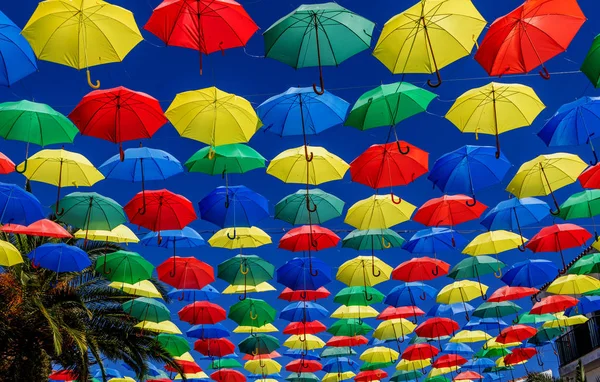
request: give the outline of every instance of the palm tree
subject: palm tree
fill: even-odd
[[[5,269],[0,275],[0,353],[0,381],[47,381],[53,365],[73,371],[83,381],[89,380],[91,367],[97,365],[104,375],[104,361],[123,362],[129,366],[141,380],[146,374],[148,361],[164,362],[180,370],[172,357],[158,342],[154,333],[133,328],[138,321],[123,311],[121,304],[134,298],[117,289],[108,286],[108,281],[91,267],[79,273],[57,273],[33,266],[25,256],[42,243],[58,240],[38,237],[0,233],[0,239],[9,241],[17,247],[25,259],[25,263]],[[88,253],[93,263],[100,256],[118,250],[119,246],[89,241],[81,248]],[[158,281],[152,280],[167,302],[166,290]],[[61,241],[71,245],[77,244],[74,239]]]
[[[554,378],[546,373],[532,372],[527,375],[526,380],[525,382],[563,382],[562,378]]]

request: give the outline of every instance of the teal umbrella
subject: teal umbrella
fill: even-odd
[[[141,321],[148,321],[157,323],[171,319],[170,318],[170,312],[166,305],[155,299],[144,297],[140,297],[133,300],[128,301],[122,304],[123,310],[133,317]]]
[[[95,271],[102,274],[111,281],[116,282],[121,282],[130,284],[134,284],[140,281],[147,280],[151,277],[154,269],[153,265],[137,253],[121,250],[107,254],[103,257],[96,259]]]
[[[504,317],[509,315],[518,313],[521,309],[521,307],[514,303],[509,301],[505,301],[503,302],[487,302],[482,304],[473,311],[472,314],[473,316],[481,318],[493,318]]]
[[[367,230],[354,230],[342,239],[342,247],[346,248],[350,248],[358,250],[380,250],[392,248],[401,248],[405,241],[402,237],[392,230],[388,229],[371,229]]]
[[[184,338],[175,334],[161,333],[155,338],[162,346],[166,350],[174,357],[178,357],[190,351],[191,347],[187,340]]]
[[[342,215],[345,202],[335,196],[316,188],[308,190],[308,195],[306,190],[300,190],[293,194],[288,195],[276,204],[275,209],[275,219],[282,220],[294,225],[318,224],[322,224],[327,221],[338,217]],[[309,206],[308,210],[305,206]]]
[[[369,325],[365,323],[360,319],[341,319],[333,323],[327,330],[327,332],[335,336],[349,336],[349,337],[361,335],[365,335],[369,333],[375,329]]]
[[[415,370],[411,371],[397,370],[392,376],[390,379],[391,382],[404,382],[413,380],[417,380],[424,375],[420,372]]]
[[[451,269],[447,276],[458,280],[462,279],[475,278],[480,282],[480,277],[484,275],[494,273],[502,268],[506,266],[504,263],[490,256],[481,255],[483,256],[474,256],[463,259]],[[488,296],[484,295],[482,299],[486,300]]]
[[[270,335],[264,334],[253,334],[245,339],[239,343],[238,347],[240,351],[245,354],[250,354],[255,356],[261,354],[268,354],[276,350],[281,346],[278,339]]]
[[[275,269],[272,264],[255,255],[244,255],[240,254],[218,265],[218,273],[217,277],[233,285],[255,286],[261,283],[272,279],[274,274]],[[239,297],[240,301],[246,299],[246,291],[244,291],[244,295]]]
[[[293,373],[289,375],[285,378],[286,381],[293,382],[318,382],[321,380],[314,373],[308,372],[304,372],[300,373]]]
[[[352,286],[344,288],[338,292],[334,298],[334,302],[340,304],[347,306],[366,306],[381,302],[385,299],[385,295],[374,288],[369,286]],[[366,296],[371,296],[371,298],[367,300]]]
[[[69,194],[61,199],[59,203],[61,210],[58,216],[58,220],[64,223],[86,231],[91,230],[104,230],[109,231],[126,222],[127,220],[125,213],[121,205],[112,199],[93,192],[75,192]]]
[[[356,355],[357,353],[356,351],[349,347],[327,347],[321,352],[320,356],[321,358],[338,357],[342,357]]]

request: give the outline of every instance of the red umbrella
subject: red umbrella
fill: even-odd
[[[82,134],[102,139],[119,144],[121,160],[125,159],[122,147],[122,142],[152,137],[157,130],[167,122],[162,109],[158,100],[145,93],[133,91],[122,86],[111,89],[92,91],[84,97],[68,116],[78,128]]]
[[[354,378],[355,382],[368,382],[380,380],[387,377],[388,375],[384,370],[378,369],[377,370],[373,370],[363,371],[359,372]]]
[[[565,51],[586,19],[578,5],[576,0],[528,0],[508,14],[495,20],[491,25],[474,57],[490,76],[526,73],[541,65],[540,75],[545,79],[549,79],[550,75],[544,64],[548,60]]]
[[[588,167],[584,172],[579,175],[578,179],[582,187],[588,189],[600,189],[600,163],[596,164],[596,165]]]
[[[235,345],[229,340],[225,338],[219,338],[217,339],[201,339],[197,340],[194,344],[194,349],[203,355],[209,357],[222,357],[231,354],[235,353]]]
[[[538,288],[528,287],[519,287],[503,286],[495,291],[487,300],[489,302],[501,302],[505,301],[516,300],[526,297],[531,296],[539,292]]]
[[[520,362],[527,361],[537,354],[537,350],[532,347],[528,348],[516,348],[512,349],[512,353],[505,356],[504,359],[504,363],[508,366],[520,363]]]
[[[514,325],[504,328],[496,338],[496,342],[504,344],[524,341],[536,335],[537,329],[526,325],[519,325]]]
[[[226,319],[227,313],[221,306],[205,301],[197,301],[183,307],[178,313],[180,319],[193,325],[202,324],[215,324]]]
[[[460,373],[453,379],[454,381],[465,380],[470,380],[483,379],[484,377],[478,373],[473,371],[466,371]]]
[[[296,359],[288,363],[285,367],[286,370],[291,372],[300,373],[305,372],[309,372],[313,373],[322,370],[322,366],[320,362],[313,360]]]
[[[416,317],[425,315],[425,312],[417,306],[405,306],[399,307],[387,306],[376,318],[379,320],[386,320],[403,318],[414,317],[416,322]]]
[[[241,372],[231,369],[220,369],[210,375],[210,378],[215,381],[222,382],[245,382],[246,378]]]
[[[15,165],[13,161],[12,163],[12,160],[2,153],[0,153],[0,174],[6,175],[11,173],[15,171]]]
[[[166,260],[156,268],[160,280],[178,289],[201,289],[210,283],[215,281],[214,270],[212,266],[199,260],[194,257],[186,257],[172,256],[172,265],[170,260]]]
[[[183,360],[175,360],[175,362],[182,370],[184,374],[193,374],[198,373],[202,371],[202,369],[196,362]],[[165,370],[176,373],[180,371],[176,369],[173,366],[169,365],[165,365]]]
[[[305,225],[300,227],[294,228],[289,231],[280,239],[278,247],[292,252],[307,251],[317,251],[337,246],[340,240],[340,238],[332,231],[326,228],[315,225]]]
[[[76,374],[72,371],[66,370],[56,370],[52,372],[48,378],[51,380],[64,381],[73,381],[78,379],[78,375]]]
[[[465,195],[445,195],[441,197],[432,199],[423,204],[417,211],[413,217],[414,221],[421,223],[427,226],[437,227],[438,226],[455,226],[464,222],[479,218],[482,213],[487,209],[487,206],[477,200],[473,205],[473,199]]]
[[[13,224],[9,223],[4,225],[0,227],[0,231],[7,233],[20,234],[25,234],[25,232],[27,228],[27,226],[25,226],[17,224]]]
[[[390,143],[373,145],[351,162],[350,166],[350,170],[352,181],[363,184],[375,189],[390,187],[407,185],[428,171],[428,153],[404,141],[395,141]]]
[[[316,290],[293,290],[286,287],[277,298],[290,302],[297,301],[314,301],[327,298],[331,294],[325,287],[321,287]]]
[[[433,364],[433,368],[444,368],[455,367],[460,366],[467,363],[467,359],[457,354],[445,354],[435,360]]]
[[[566,223],[562,224],[557,224],[541,229],[525,246],[534,252],[560,252],[563,265],[563,269],[559,271],[560,275],[566,273],[566,266],[563,254],[563,250],[584,245],[586,241],[592,238],[592,234],[583,228],[573,224]]]
[[[431,338],[431,339],[438,338],[451,335],[460,328],[457,322],[449,318],[436,317],[434,318],[430,318],[418,325],[415,329],[415,333],[420,337]]]
[[[202,55],[237,47],[245,46],[247,42],[259,28],[240,4],[232,0],[164,0],[154,10],[150,18],[143,28],[160,38],[166,45],[193,49],[199,51],[200,59],[200,74],[202,74]]]
[[[535,303],[530,311],[530,314],[538,314],[555,313],[562,312],[567,309],[577,305],[578,299],[570,296],[562,295],[553,295],[544,298],[540,301]]]
[[[439,349],[429,344],[422,343],[420,344],[414,344],[407,347],[402,354],[402,359],[406,359],[410,361],[429,359],[435,357],[439,353]]]
[[[155,232],[165,230],[180,230],[198,218],[191,202],[187,198],[164,189],[163,190],[147,191],[139,193],[125,205],[124,210],[128,217],[131,223],[148,229]]]
[[[413,258],[398,265],[392,272],[392,279],[399,280],[406,282],[422,281],[429,280],[446,275],[449,271],[450,265],[444,261],[424,256],[423,257]]]
[[[283,331],[283,334],[292,335],[315,334],[326,331],[327,327],[319,321],[315,320],[310,322],[293,322],[289,323]]]
[[[369,340],[365,337],[361,335],[356,336],[336,336],[332,337],[326,342],[326,346],[333,347],[348,347],[359,346],[368,344]]]
[[[242,359],[245,360],[254,360],[269,359],[280,358],[281,354],[276,351],[274,351],[268,354],[261,354],[255,355],[249,354],[245,354]]]
[[[46,219],[42,219],[33,223],[26,227],[24,229],[21,233],[28,235],[38,236],[42,237],[63,238],[72,238],[73,236],[60,225],[50,220]]]

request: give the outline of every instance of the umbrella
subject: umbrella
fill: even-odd
[[[477,372],[469,371],[465,371],[467,372],[462,372],[456,375],[453,379],[453,381],[468,381],[484,379],[484,377],[478,373]]]
[[[176,256],[176,248],[194,248],[206,245],[205,240],[193,229],[189,227],[185,227],[180,230],[168,230],[156,232],[151,232],[145,235],[141,240],[141,244],[147,246],[166,248],[173,248],[173,256]]]
[[[336,275],[336,279],[349,286],[373,286],[379,283],[389,280],[392,268],[376,257],[372,256],[358,256],[355,258],[347,261],[340,265]],[[374,297],[370,296],[366,296],[366,299],[370,301]],[[371,272],[366,271],[370,268]]]
[[[108,286],[117,289],[124,293],[135,296],[142,297],[146,297],[162,299],[163,296],[152,282],[148,280],[143,280],[133,284],[121,282],[111,282]]]
[[[349,165],[336,155],[329,153],[324,147],[310,146],[304,146],[296,148],[288,149],[277,155],[270,163],[267,169],[267,173],[287,183],[303,184],[312,185],[318,185],[323,183],[342,179],[349,167]],[[306,152],[310,152],[309,158],[306,157]]]
[[[218,339],[201,339],[197,340],[194,344],[194,350],[202,354],[212,358],[215,357],[223,357],[227,355],[235,353],[235,345],[230,341],[224,338],[220,338]]]
[[[181,136],[205,143],[211,146],[217,146],[229,144],[248,142],[257,130],[261,127],[261,123],[252,106],[246,99],[223,91],[214,87],[178,93],[165,114]],[[209,152],[209,158],[215,157],[216,153],[212,148],[212,154]]]
[[[411,259],[402,263],[395,268],[392,273],[392,279],[399,280],[406,282],[423,281],[430,280],[447,274],[449,269],[449,264],[443,261],[423,256],[421,257],[411,258]]]
[[[462,253],[473,256],[479,256],[485,254],[493,254],[497,255],[500,253],[519,248],[527,239],[514,233],[502,230],[495,231],[491,231],[481,234],[476,237],[464,248]],[[500,275],[496,275],[499,279],[501,276],[501,271],[499,270]]]
[[[417,306],[415,297],[418,296],[420,300],[424,301],[428,298],[432,298],[436,295],[437,291],[436,289],[426,284],[419,282],[407,282],[393,288],[386,297],[384,303],[395,307],[406,306]]]
[[[289,302],[296,301],[305,301],[312,300],[314,301],[327,298],[331,294],[325,287],[320,287],[315,290],[293,290],[287,287],[279,294],[278,298]]]
[[[450,343],[472,343],[486,341],[492,338],[489,334],[480,330],[462,330],[457,333],[450,339]]]
[[[175,230],[180,230],[196,219],[197,217],[192,204],[189,200],[181,195],[173,193],[165,189],[157,190],[141,192],[137,194],[125,205],[124,210],[128,217],[131,223],[148,229],[152,231]]]
[[[403,360],[404,359],[412,361],[419,360],[429,359],[435,357],[439,353],[439,349],[431,345],[427,344],[413,344],[405,349],[401,356]]]
[[[460,327],[457,322],[449,318],[441,318],[438,317],[434,318],[430,318],[418,325],[415,329],[415,334],[420,337],[431,339],[437,338],[439,342],[441,337],[449,336],[454,334]]]
[[[254,334],[241,341],[238,345],[240,352],[247,354],[257,355],[262,354],[268,354],[276,350],[281,346],[278,339],[270,335],[262,334]]]
[[[245,10],[242,5],[234,1],[221,0],[209,1],[176,0],[161,3],[153,11],[144,28],[159,38],[168,46],[174,46],[192,49],[199,51],[200,73],[202,75],[202,54],[207,55],[216,52],[238,47],[243,47],[259,28]]]
[[[158,278],[162,281],[178,289],[201,289],[210,283],[215,281],[214,272],[213,268],[209,265],[193,257],[185,257],[173,256],[172,267],[169,260],[165,261],[157,267]]]
[[[202,339],[216,339],[228,337],[232,334],[228,331],[222,324],[219,323],[215,324],[204,324],[196,325],[187,330],[186,335],[190,337]]]
[[[373,307],[369,306],[339,306],[330,316],[331,318],[342,319],[347,319],[356,318],[362,321],[362,318],[366,318],[377,317],[378,313]]]
[[[516,342],[521,342],[526,340],[536,335],[537,331],[534,327],[518,324],[516,325],[510,326],[502,330],[496,338],[496,342],[504,344]]]
[[[505,365],[510,365],[519,364],[530,359],[539,352],[534,348],[518,348],[514,349],[512,353],[505,356],[504,361]]]
[[[275,59],[297,69],[301,68],[318,66],[320,78],[320,91],[314,83],[312,88],[316,94],[323,95],[325,90],[323,79],[322,66],[336,66],[350,57],[370,47],[372,33],[375,25],[368,20],[334,3],[302,5],[273,24],[263,33],[266,57]]]
[[[15,165],[13,161],[12,163],[12,160],[2,153],[0,153],[0,174],[6,175],[11,173],[15,171]],[[0,13],[0,20],[2,16]],[[0,24],[0,28],[1,26],[3,24]]]
[[[164,333],[160,333],[156,338],[156,339],[162,346],[166,350],[173,356],[180,356],[187,352],[191,350],[191,347],[185,338],[176,335]]]
[[[600,209],[598,208],[600,200],[600,190],[584,190],[584,191],[571,195],[560,207],[560,212],[558,216],[565,220],[568,220],[580,218],[591,218],[594,226],[595,236],[596,240],[598,240],[598,234],[595,228],[595,223],[594,216],[600,214]]]
[[[563,268],[562,270],[559,270],[559,274],[564,274],[567,270],[563,254],[564,249],[572,248],[584,245],[592,236],[588,231],[574,224],[567,223],[563,224],[557,224],[541,229],[525,246],[534,252],[560,252]]]
[[[545,107],[532,88],[519,84],[502,84],[493,82],[487,85],[470,90],[460,95],[445,116],[451,122],[462,132],[470,132],[475,133],[477,138],[479,134],[496,135],[496,151],[495,156],[498,160],[501,156],[499,135],[504,132],[531,125],[537,116]]]
[[[343,241],[342,248],[350,248],[358,250],[380,250],[392,248],[401,248],[406,241],[394,231],[389,229],[369,229],[367,230],[354,230],[341,240]]]
[[[501,328],[509,326],[501,318],[497,317],[486,317],[488,318],[475,319],[471,319],[464,327],[470,330],[482,330],[486,331],[490,330],[494,328]]]
[[[120,86],[115,88],[104,90],[95,90],[86,95],[69,115],[69,117],[77,127],[82,135],[92,136],[119,144],[120,153],[118,157],[114,157],[105,163],[111,170],[116,172],[113,177],[125,180],[139,179],[143,172],[134,165],[121,166],[113,160],[119,157],[122,162],[125,158],[125,153],[122,148],[122,142],[146,138],[151,138],[167,121],[159,102],[153,97],[145,93],[133,91],[127,88]],[[152,160],[154,165],[158,166],[157,160],[166,159],[178,164],[176,160],[160,150],[147,150],[129,149],[129,159],[136,163],[138,159],[144,158]],[[180,172],[181,166],[173,165],[167,173],[173,175],[172,170]],[[146,179],[152,180],[161,174],[156,174]],[[107,178],[111,177],[101,170]]]
[[[316,372],[322,370],[322,366],[320,362],[312,360],[295,360],[288,363],[285,367],[286,370],[292,372]]]
[[[511,74],[527,73],[541,65],[540,75],[545,79],[549,79],[550,75],[543,63],[566,50],[570,42],[574,37],[586,19],[575,0],[560,1],[552,0],[539,2],[526,2],[509,13],[495,20],[491,25],[475,55],[476,59],[490,76],[499,76]],[[564,25],[564,28],[557,28],[558,25]]]
[[[467,280],[461,280],[445,286],[440,290],[436,298],[436,302],[447,304],[462,302],[463,304],[476,298],[484,296],[488,288],[486,285]],[[468,321],[469,316],[465,308],[465,315]]]
[[[578,295],[599,289],[600,289],[600,281],[596,278],[586,275],[569,274],[569,275],[562,276],[557,278],[546,288],[546,292],[548,293],[564,295]]]
[[[315,188],[309,190],[307,195],[306,190],[299,190],[295,193],[285,197],[276,204],[274,218],[285,221],[293,225],[302,224],[322,224],[341,215],[343,211],[344,201],[331,194]],[[316,206],[316,210],[312,212],[313,206]],[[310,209],[304,208],[307,204]]]
[[[47,219],[42,219],[30,224],[21,231],[16,233],[19,233],[34,236],[44,237],[59,238],[72,238],[73,236],[64,228],[59,224]]]
[[[111,230],[78,230],[73,236],[78,239],[85,239],[87,236],[88,240],[101,242],[103,241],[107,243],[137,243],[140,241],[136,235],[126,226],[121,224],[117,226]]]
[[[544,323],[550,321],[556,320],[558,318],[552,314],[531,314],[527,312],[517,316],[517,320],[512,323],[525,324],[536,324]]]
[[[31,224],[46,217],[41,204],[37,198],[31,193],[13,184],[3,183],[0,182],[0,211],[1,209],[0,220],[0,224]]]
[[[554,153],[556,154],[541,155],[527,162],[523,163],[507,187],[506,190],[519,198],[535,196],[551,195],[558,211],[551,211],[551,214],[556,215],[561,212],[553,191],[575,182],[579,176],[587,166],[577,155],[564,153]]]
[[[303,301],[293,303],[287,306],[282,310],[280,312],[279,318],[291,322],[303,322],[303,323],[315,321],[321,318],[326,318],[329,312],[322,306],[316,303]],[[303,332],[302,334],[307,334]]]
[[[385,296],[375,288],[368,286],[367,287],[361,286],[350,286],[342,289],[336,294],[333,301],[339,304],[349,306],[366,306],[381,302],[384,300]],[[371,300],[367,300],[365,296],[371,296]]]
[[[259,327],[265,324],[274,322],[275,320],[277,311],[264,301],[260,299],[247,298],[238,302],[230,307],[228,317],[239,325],[248,326]]]
[[[252,226],[269,216],[269,208],[267,199],[261,195],[244,186],[227,186],[225,187],[218,187],[200,201],[199,204],[200,215],[203,220],[208,221],[223,228],[234,226]]]
[[[200,172],[212,175],[220,175],[227,180],[227,174],[244,173],[256,169],[265,167],[265,158],[249,146],[242,144],[228,144],[214,147],[207,146],[199,150],[185,162],[185,166],[189,172]]]
[[[480,256],[470,257],[462,260],[453,267],[448,274],[447,276],[455,279],[476,278],[479,283],[481,278],[479,277],[487,274],[494,273],[497,278],[501,278],[501,268],[505,267],[506,265],[500,261],[489,256],[482,255]],[[487,294],[483,294],[482,298],[487,301]],[[497,269],[500,274],[496,273]]]
[[[57,210],[60,203],[61,208],[58,220],[72,226],[80,228],[88,235],[91,230],[110,230],[114,229],[127,221],[123,208],[114,200],[103,196],[93,192],[75,192],[67,195],[58,202],[54,209]]]
[[[461,313],[469,313],[476,309],[469,304],[465,303],[466,304],[458,303],[454,303],[452,304],[437,304],[433,305],[427,313],[427,316],[438,317],[444,317],[451,318],[455,315]]]
[[[213,247],[230,249],[253,248],[259,247],[263,245],[271,244],[271,237],[264,231],[257,227],[242,227],[238,228],[225,228],[218,231],[208,240],[209,244]]]
[[[173,298],[180,296],[184,297],[180,301],[186,301],[190,302],[199,301],[214,301],[220,297],[220,292],[216,289],[210,285],[206,285],[206,286],[198,290],[194,289],[189,289],[179,290],[175,288],[166,294],[170,297]]]
[[[600,273],[600,253],[592,253],[584,256],[578,259],[574,264],[569,267],[568,274],[588,275],[586,274]]]
[[[401,186],[410,184],[428,171],[428,153],[415,146],[403,141],[397,140],[393,142],[371,146],[350,163],[350,170],[352,181],[363,184],[375,189],[390,187],[390,193],[393,194],[391,188],[395,186]]]
[[[212,369],[216,369],[216,370],[224,368],[241,368],[242,366],[239,361],[236,360],[232,358],[220,358],[222,359],[213,360],[208,368]]]
[[[227,315],[226,311],[218,305],[207,301],[197,301],[183,307],[178,313],[179,318],[183,321],[190,323],[194,325],[201,324],[215,324],[226,319]]]
[[[358,319],[346,319],[335,321],[327,330],[327,332],[335,336],[349,336],[366,335],[374,329],[369,325]]]
[[[440,69],[461,58],[469,55],[476,41],[486,24],[485,20],[470,1],[462,1],[453,0],[442,3],[435,1],[422,1],[387,21],[372,54],[380,61],[394,74],[405,73],[436,73],[438,80],[435,84],[428,80],[429,86],[436,87],[442,83]]]
[[[296,258],[287,261],[284,265],[277,269],[277,282],[293,290],[304,290],[304,297],[301,291],[299,297],[304,300],[308,298],[307,292],[317,290],[331,281],[331,268],[322,261],[314,257],[310,262],[307,258]]]
[[[473,350],[467,345],[463,343],[454,343],[450,342],[443,345],[442,351],[451,354],[456,354],[468,356],[470,357],[473,353]]]
[[[334,247],[339,243],[340,239],[334,232],[326,228],[318,226],[306,225],[305,226],[297,227],[290,230],[280,239],[278,247],[292,252],[305,251],[309,251],[309,259],[311,250],[317,251]]]
[[[0,62],[3,69],[0,75],[0,85],[9,87],[16,82],[34,72],[38,69],[35,55],[31,47],[25,38],[21,35],[21,31],[5,14],[0,12],[0,28],[2,31],[0,34],[0,55],[1,57]]]
[[[598,88],[600,85],[600,71],[598,71],[597,63],[598,61],[600,51],[598,49],[600,46],[600,39],[597,35],[593,41],[591,46],[583,62],[580,70],[585,74],[595,88]]]
[[[219,264],[217,277],[233,285],[255,286],[261,283],[272,279],[274,274],[275,269],[273,265],[259,257],[254,255],[241,255],[241,254]],[[246,297],[246,289],[244,289],[244,296],[239,296],[239,300],[244,300]]]
[[[167,306],[157,300],[145,297],[141,297],[128,301],[122,304],[123,311],[141,321],[161,322],[170,319],[170,312]]]
[[[505,272],[502,278],[503,282],[512,287],[537,287],[545,284],[553,280],[558,273],[558,269],[552,261],[541,259],[533,259],[515,263]]]
[[[522,309],[517,305],[510,301],[505,301],[503,302],[486,302],[482,304],[473,312],[473,316],[481,318],[488,318],[492,317],[496,318],[508,316],[508,315],[517,313]],[[500,324],[498,320],[498,326],[500,329]]]
[[[470,194],[475,201],[475,191],[488,188],[501,182],[512,165],[505,156],[501,153],[499,160],[495,160],[494,148],[487,146],[473,146],[467,145],[449,153],[445,154],[436,160],[429,174],[428,179],[444,193],[457,193]]]
[[[291,322],[284,328],[283,332],[284,334],[297,335],[303,334],[306,329],[306,334],[317,334],[326,331],[327,327],[318,320],[307,322]]]
[[[80,272],[92,264],[87,253],[78,247],[72,246],[62,243],[55,244],[51,243],[46,243],[34,249],[28,256],[31,260],[34,268],[40,267],[51,270],[57,273],[64,272]]]
[[[5,267],[9,267],[17,264],[24,263],[23,258],[19,250],[12,244],[6,241],[0,240],[0,266]]]
[[[103,257],[99,257],[96,261],[95,268],[97,272],[102,274],[111,281],[122,282],[132,284],[143,280],[147,280],[151,277],[154,270],[154,266],[137,253],[120,250],[115,252],[107,254]]]
[[[441,368],[450,367],[461,366],[467,363],[467,359],[457,354],[446,354],[436,359],[432,366],[435,368]]]
[[[409,321],[402,318],[394,318],[381,322],[378,326],[373,334],[373,337],[380,340],[391,341],[395,341],[399,352],[401,351],[400,344],[406,340],[406,336],[414,331],[416,325]]]
[[[264,360],[250,360],[244,365],[244,369],[254,374],[264,376],[272,374],[276,374],[280,372],[282,367],[279,363],[275,361],[270,359]]]
[[[405,200],[400,198],[396,199],[392,193],[387,195],[374,195],[368,198],[359,201],[349,208],[344,222],[360,230],[375,229],[385,229],[409,220],[411,217],[416,207]]]
[[[85,68],[87,73],[88,84],[95,89],[100,88],[100,82],[92,83],[90,76],[89,67],[115,62],[121,62],[130,51],[143,39],[130,11],[103,1],[89,2],[82,0],[60,0],[39,4],[21,33],[28,40],[38,59],[65,65],[79,70]],[[57,19],[64,21],[57,23]]]
[[[439,198],[433,198],[423,204],[417,211],[413,217],[413,220],[427,226],[434,227],[441,225],[447,225],[452,227],[465,222],[478,218],[488,206],[465,195],[445,195]]]
[[[416,317],[425,315],[425,312],[418,307],[413,305],[409,306],[401,306],[399,307],[389,306],[377,316],[377,320],[387,320],[399,318],[403,318],[414,317],[416,322]]]
[[[403,246],[404,249],[411,253],[428,254],[433,254],[437,260],[437,252],[443,252],[451,250],[456,250],[457,245],[460,248],[467,244],[466,240],[452,229],[440,227],[434,227],[417,231]]]
[[[578,303],[575,307],[568,309],[565,313],[569,315],[577,312],[581,314],[587,314],[596,312],[600,310],[600,296],[581,296]],[[553,316],[555,319],[557,318]]]
[[[381,363],[392,362],[396,361],[399,357],[399,353],[391,349],[385,347],[375,346],[377,347],[372,347],[364,351],[360,356],[360,360],[367,362],[374,363]]]
[[[513,300],[517,300],[522,298],[532,296],[540,291],[536,288],[530,287],[508,286],[504,286],[499,288],[488,298],[487,302],[499,302]]]

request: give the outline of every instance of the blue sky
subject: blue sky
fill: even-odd
[[[299,1],[277,0],[241,1],[261,29],[250,41],[246,49],[234,49],[204,57],[204,76],[199,75],[197,51],[166,46],[152,34],[142,31],[145,39],[120,63],[92,68],[92,78],[101,80],[103,89],[122,85],[134,90],[147,92],[160,100],[165,110],[177,93],[213,86],[245,97],[256,107],[264,100],[293,86],[309,86],[319,78],[317,68],[295,70],[277,61],[260,57],[263,53],[262,32],[274,22],[300,5]],[[580,5],[588,19],[566,52],[547,62],[547,68],[554,75],[547,82],[535,73],[525,76],[510,76],[494,81],[532,86],[546,106],[532,126],[505,133],[501,137],[503,151],[513,165],[502,184],[478,193],[478,199],[491,207],[509,196],[504,188],[521,163],[541,154],[562,151],[580,154],[585,161],[592,159],[588,147],[547,148],[535,134],[559,106],[585,95],[596,95],[595,90],[582,73],[576,73],[594,37],[600,30],[600,20],[593,0],[581,0]],[[480,136],[477,142],[473,134],[462,134],[443,116],[456,98],[466,90],[488,84],[491,80],[471,55],[442,69],[443,85],[432,91],[440,96],[430,104],[429,111],[399,123],[398,132],[400,138],[430,152],[430,166],[441,155],[467,144],[494,145],[494,136]],[[8,89],[0,88],[0,101],[27,99],[47,103],[66,115],[90,89],[85,81],[85,72],[47,62],[39,62],[39,71]],[[326,89],[353,104],[362,93],[381,84],[400,81],[402,77],[393,75],[366,50],[336,67],[324,67]],[[310,139],[310,144],[323,146],[349,163],[370,145],[385,142],[388,129],[380,128],[362,132],[349,127],[338,126]],[[387,20],[410,6],[414,1],[381,0],[369,1],[346,0],[338,3],[376,23],[372,48]],[[184,195],[195,203],[223,182],[220,177],[186,173],[162,182],[147,183],[147,188],[165,188]],[[268,198],[272,208],[281,198],[299,189],[299,185],[285,184],[260,170],[230,177],[230,184],[243,184]],[[204,145],[180,137],[171,125],[167,124],[150,140],[144,141],[144,146],[166,150],[183,162]],[[117,146],[98,139],[78,136],[73,144],[64,148],[81,153],[98,166],[117,152]],[[259,130],[249,144],[270,160],[285,149],[302,145],[302,137],[279,137]],[[320,188],[343,199],[347,208],[357,201],[373,194],[371,188],[351,182],[349,172],[343,180],[324,184]],[[411,185],[395,189],[401,197],[418,206],[441,193],[423,176]],[[141,189],[139,184],[107,180],[94,185],[93,190],[115,199],[123,205]],[[38,3],[33,0],[3,2],[0,9],[20,27],[24,26]],[[474,0],[474,4],[489,23],[521,4],[518,0],[490,1]],[[193,255],[215,267],[237,252],[206,247],[195,250],[179,251],[184,257]],[[145,24],[158,0],[112,1],[132,11],[140,28]],[[273,245],[251,251],[278,266],[295,255]],[[356,251],[337,248],[316,255],[334,267],[357,255]],[[0,140],[0,150],[18,163],[23,159],[25,144]],[[33,182],[32,189],[45,206],[55,201],[56,188]],[[518,251],[503,254],[501,259],[508,265],[524,257],[548,258],[559,263],[559,254],[522,254]],[[396,248],[377,255],[393,267],[410,258],[410,254]],[[157,265],[168,258],[171,251],[131,246]],[[280,221],[267,219],[259,225],[272,232],[274,244],[290,226]],[[469,240],[484,228],[475,221],[457,227]],[[217,227],[199,220],[190,225],[208,239]],[[420,225],[406,222],[396,227],[407,240]],[[559,202],[581,189],[578,183],[557,191]],[[406,75],[404,80],[426,88],[425,81],[433,76]],[[287,304],[272,293],[261,295],[280,311]],[[176,312],[184,305],[174,302],[171,306],[174,320],[185,333],[189,325],[178,322]],[[341,218],[326,223],[327,228],[350,230]],[[481,280],[492,288],[500,286],[499,281],[489,274]],[[24,177],[13,173],[2,181],[24,184]],[[456,253],[442,256],[453,265],[461,260],[463,255]],[[377,287],[385,294],[399,282],[391,280]],[[556,369],[556,359],[547,348],[546,365]],[[430,283],[438,289],[452,280],[442,278]],[[334,293],[344,286],[335,280],[327,287]],[[238,299],[224,297],[219,302],[225,307]],[[337,307],[331,299],[322,304],[332,312]],[[527,229],[525,235],[531,238],[537,229]],[[237,343],[243,339],[243,335],[233,335],[232,340]],[[426,312],[433,302],[427,301],[421,306]],[[218,280],[214,285],[222,290],[226,285]],[[274,323],[281,329],[287,324],[279,320]],[[125,147],[137,147],[138,142],[129,142]],[[577,251],[567,251],[567,258],[572,258]],[[231,329],[236,325],[228,320],[225,325]],[[522,301],[524,309],[529,309],[529,302]],[[382,310],[385,306],[378,304],[375,308]],[[328,326],[334,320],[324,320]]]

